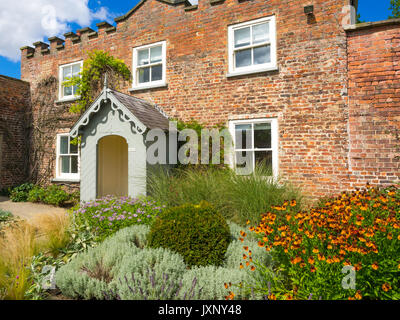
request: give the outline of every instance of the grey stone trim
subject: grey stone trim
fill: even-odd
[[[82,34],[88,32],[94,32],[94,30],[88,27],[83,28],[76,31],[80,34]]]
[[[190,11],[197,10],[198,9],[198,5],[194,5],[186,7],[183,9],[186,11]]]
[[[348,32],[372,28],[384,26],[395,25],[399,25],[400,23],[400,18],[396,19],[391,19],[380,21],[372,22],[368,22],[351,25],[346,26],[345,25],[344,30]]]
[[[102,28],[108,28],[112,27],[112,25],[105,21],[101,22],[96,24],[96,25],[99,29]]]

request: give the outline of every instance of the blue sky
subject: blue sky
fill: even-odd
[[[81,8],[79,12],[88,11],[78,19],[69,17],[64,14],[60,14],[60,25],[63,25],[57,30],[68,31],[75,31],[80,28],[90,25],[96,31],[96,23],[106,20],[113,23],[113,18],[124,14],[130,10],[140,0],[62,0],[65,2],[69,2],[86,6],[83,11]],[[21,45],[18,46],[31,45],[29,42],[20,44],[24,36],[23,29],[19,32],[15,32],[15,30],[0,30],[0,35],[9,34],[9,37],[21,37],[18,39],[7,39],[2,44],[0,41],[0,74],[16,78],[20,78],[20,62],[11,60],[17,60],[20,52],[14,49],[10,56],[10,48],[4,48],[3,52],[1,46],[7,47],[10,42]],[[388,19],[389,14],[390,0],[359,0],[359,6],[358,11],[361,15],[361,19],[365,21],[376,21]],[[24,12],[27,20],[32,16],[32,12],[24,11],[25,8],[30,7],[30,10],[37,10],[39,14],[43,5],[57,3],[55,6],[59,5],[59,0],[19,0],[15,3],[21,4],[25,1],[31,3],[37,1],[38,5],[36,8],[31,6],[16,6],[10,9],[10,2],[5,0],[0,0],[0,19],[4,19],[4,17],[12,17],[12,14],[1,14],[2,6],[7,2],[7,10],[15,10],[16,14],[14,20],[24,18]],[[0,24],[5,29],[7,28],[7,24],[0,20]],[[42,39],[36,39],[31,41],[43,40],[47,41],[47,36],[43,36]],[[12,22],[10,22],[8,29],[12,29]],[[31,23],[27,29],[31,29],[32,21]],[[90,23],[83,24],[84,21],[88,21]],[[59,12],[64,10],[58,8]],[[40,29],[40,20],[38,23]],[[75,19],[77,21],[70,21]],[[3,54],[5,51],[9,52]]]

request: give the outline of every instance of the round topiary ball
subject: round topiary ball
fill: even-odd
[[[189,267],[194,266],[221,265],[224,259],[225,254],[231,239],[229,227],[223,216],[211,205],[206,202],[201,202],[199,205],[187,204],[165,210],[156,220],[151,227],[148,237],[148,246],[154,248],[162,247],[169,249],[182,255],[185,262]]]

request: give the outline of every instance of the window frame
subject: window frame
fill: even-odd
[[[249,74],[262,72],[267,71],[273,71],[278,69],[277,65],[276,32],[276,19],[275,14],[271,16],[265,17],[258,19],[245,22],[228,26],[228,72],[227,77]],[[235,49],[234,44],[234,34],[235,30],[236,30],[248,27],[252,30],[251,27],[255,25],[261,24],[269,21],[269,40],[258,44],[252,44],[242,47]],[[270,52],[271,62],[263,64],[254,65],[243,67],[235,68],[235,51],[241,51],[247,49],[252,49],[257,47],[264,46],[269,43],[270,45]],[[250,33],[250,39],[252,39],[251,36],[251,30]]]
[[[161,41],[159,42],[153,43],[146,45],[135,47],[133,48],[132,63],[132,86],[131,90],[138,90],[150,88],[154,88],[166,86],[166,41]],[[141,66],[138,65],[138,50],[149,49],[159,46],[163,47],[162,48],[162,54],[161,52],[162,61],[158,63],[149,64]],[[154,66],[162,64],[162,80],[150,81],[145,83],[139,84],[138,79],[137,73],[138,69],[142,68],[146,68]],[[151,72],[150,75],[151,78]]]
[[[83,65],[83,60],[79,60],[81,61],[76,61],[71,63],[60,65],[59,66],[59,101],[66,101],[79,99],[79,96],[75,94],[68,96],[65,97],[63,94],[64,85],[63,84],[63,69],[66,67],[71,67],[71,69],[73,65],[80,64],[80,72],[82,71]]]
[[[229,129],[233,142],[233,151],[231,157],[231,162],[230,167],[236,171],[236,152],[245,151],[253,153],[253,162],[252,166],[255,167],[255,160],[254,151],[272,151],[272,164],[273,178],[277,178],[279,173],[279,159],[278,148],[279,144],[278,131],[278,118],[256,118],[258,119],[253,119],[233,120],[229,121]],[[271,123],[271,148],[254,148],[254,124],[258,123]],[[244,149],[236,148],[236,133],[235,126],[239,124],[239,125],[252,124],[252,148]]]
[[[68,137],[69,145],[70,145],[71,138],[69,134],[67,133],[59,133],[58,135],[57,133],[56,144],[56,179],[61,180],[66,180],[79,181],[80,179],[80,148],[78,145],[78,150],[76,154],[72,154],[69,149],[67,154],[61,154],[60,151],[61,141],[61,137],[65,137],[66,136]],[[76,173],[62,173],[61,171],[61,167],[60,162],[61,156],[77,156],[78,158],[78,172]]]

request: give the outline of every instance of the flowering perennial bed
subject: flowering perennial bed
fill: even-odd
[[[73,211],[74,218],[77,224],[83,224],[90,227],[92,231],[96,233],[101,240],[121,229],[122,228],[135,224],[150,224],[163,210],[165,206],[160,204],[156,201],[149,198],[144,198],[136,199],[129,197],[119,197],[107,196],[100,199],[84,203]]]
[[[287,201],[281,206],[274,206],[270,212],[265,213],[260,224],[249,228],[250,232],[256,234],[259,238],[258,246],[266,249],[280,265],[283,274],[287,280],[285,285],[275,286],[275,297],[305,299],[309,298],[311,293],[314,297],[325,299],[400,299],[400,189],[393,187],[382,189],[368,187],[364,190],[357,190],[351,193],[342,193],[339,197],[331,199],[308,211],[299,211],[294,209],[295,201]],[[349,273],[343,270],[344,266],[354,267],[355,276],[353,289],[342,284]],[[240,239],[246,237],[246,232],[242,231]],[[250,265],[254,269],[258,266]],[[246,254],[242,257],[247,260]]]

